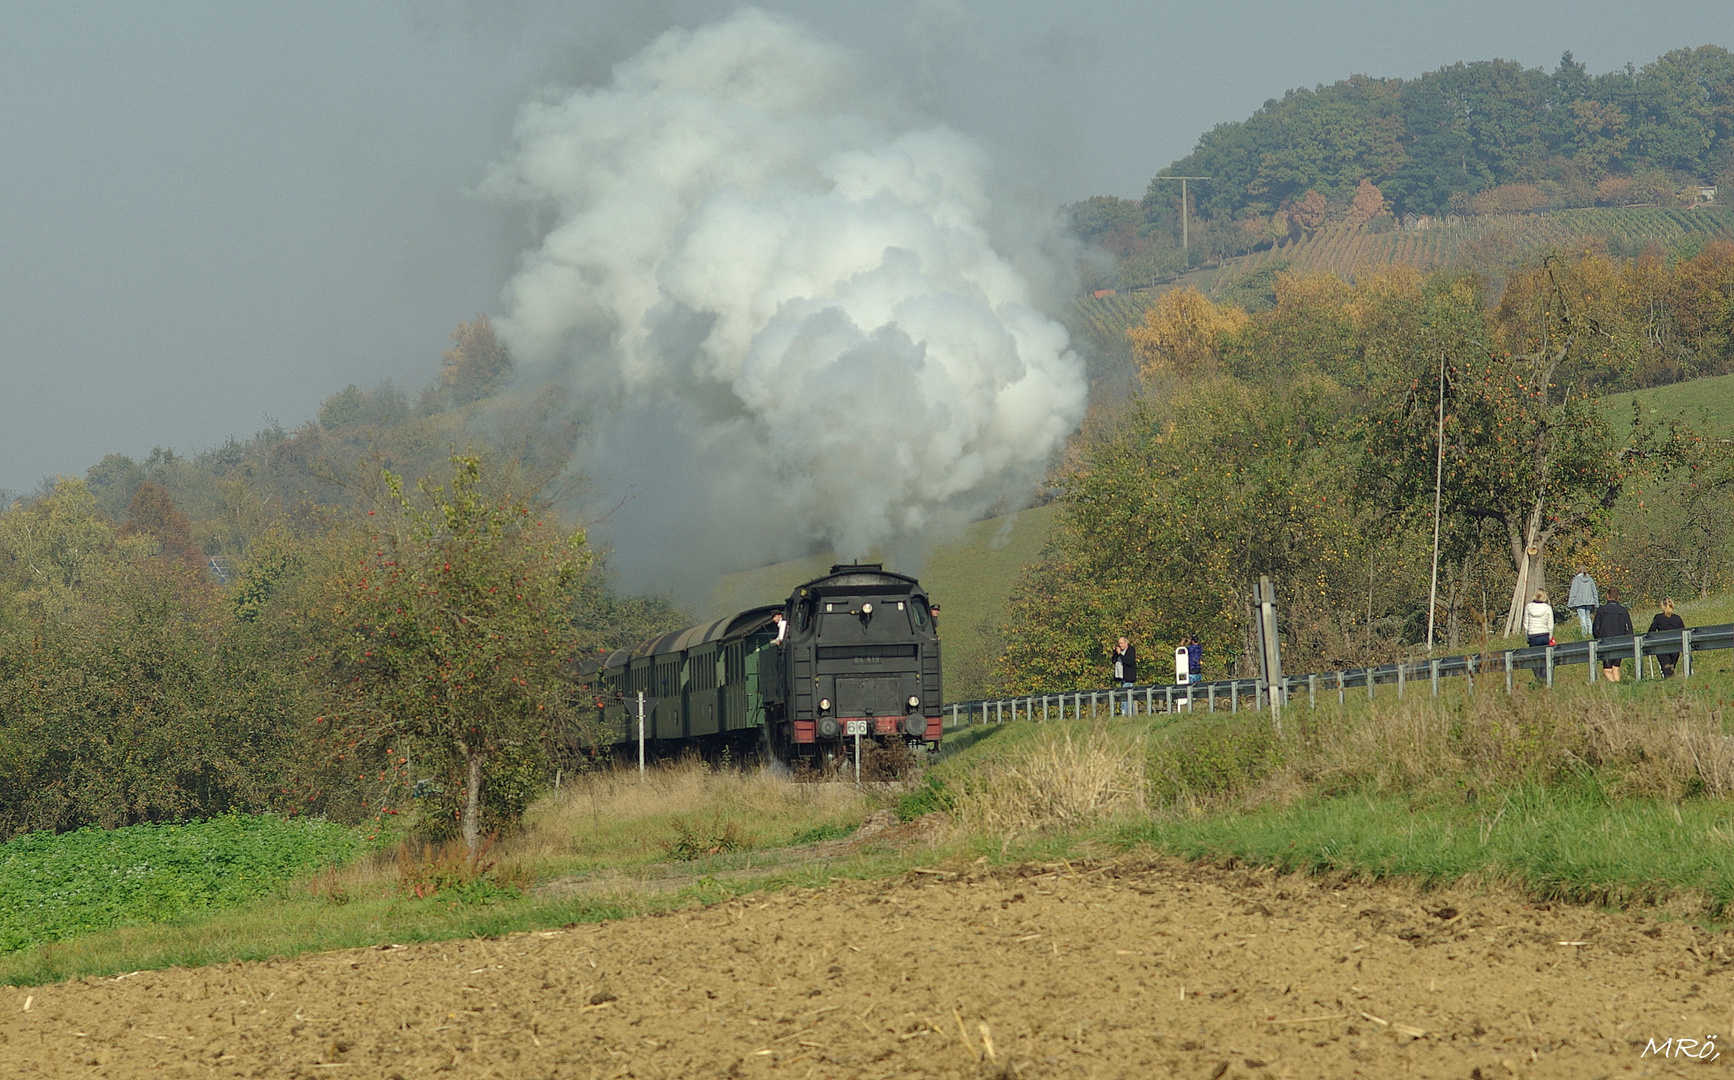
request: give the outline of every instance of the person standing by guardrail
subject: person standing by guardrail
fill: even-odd
[[[1197,684],[1203,681],[1202,675],[1203,667],[1202,663],[1203,647],[1201,642],[1195,634],[1190,634],[1183,640],[1188,652],[1189,661],[1188,666],[1190,683]]]
[[[1114,681],[1123,689],[1132,687],[1136,680],[1136,656],[1135,647],[1131,645],[1127,637],[1123,636],[1118,639],[1117,646],[1111,656]],[[1131,715],[1130,695],[1122,704],[1123,715]]]
[[[1546,646],[1553,643],[1554,623],[1554,610],[1549,602],[1546,590],[1537,590],[1530,601],[1525,606],[1522,622],[1528,645],[1532,647]]]
[[[1618,587],[1610,587],[1608,591],[1608,601],[1597,609],[1592,620],[1592,634],[1598,641],[1613,638],[1632,635],[1633,627],[1629,611],[1620,603],[1621,593]],[[1620,679],[1620,659],[1603,659],[1602,669],[1604,680],[1617,683]]]
[[[1595,579],[1586,571],[1580,569],[1570,582],[1567,606],[1577,612],[1581,631],[1586,638],[1592,634],[1594,610],[1599,606],[1599,595]]]
[[[1663,632],[1683,630],[1685,626],[1684,620],[1676,614],[1674,601],[1670,598],[1664,598],[1661,603],[1661,610],[1652,620],[1646,633],[1653,634]],[[1655,654],[1664,679],[1673,676],[1679,657],[1678,653]]]

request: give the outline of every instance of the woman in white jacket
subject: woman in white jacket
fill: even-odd
[[[1554,627],[1554,612],[1545,590],[1538,590],[1531,601],[1525,605],[1522,623],[1529,646],[1545,646],[1551,644]]]

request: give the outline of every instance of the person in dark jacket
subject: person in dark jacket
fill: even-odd
[[[1111,660],[1114,680],[1121,688],[1130,688],[1136,683],[1136,658],[1135,647],[1131,645],[1127,637],[1122,636],[1118,640],[1116,649],[1112,653]],[[1122,703],[1122,712],[1130,716],[1131,705],[1129,695],[1127,701]]]
[[[1633,626],[1629,611],[1620,603],[1621,593],[1617,587],[1610,587],[1607,592],[1608,600],[1596,610],[1592,623],[1592,632],[1597,641],[1633,635]],[[1620,659],[1603,660],[1603,677],[1609,682],[1618,682],[1620,678]]]
[[[1665,598],[1661,603],[1661,610],[1652,620],[1646,633],[1653,634],[1663,632],[1683,630],[1685,626],[1683,619],[1674,612],[1675,605],[1671,598]],[[1664,678],[1673,677],[1679,657],[1678,653],[1657,654],[1658,664]]]

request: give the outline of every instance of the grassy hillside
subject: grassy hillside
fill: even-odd
[[[1608,396],[1605,400],[1611,418],[1617,423],[1629,422],[1633,400],[1640,403],[1647,417],[1664,420],[1676,419],[1707,435],[1724,438],[1734,437],[1734,375],[1723,375]]]
[[[974,696],[999,645],[996,627],[1004,618],[1005,601],[1022,569],[1036,560],[1047,537],[1054,508],[1050,505],[972,524],[958,540],[936,546],[923,567],[888,566],[894,571],[915,573],[942,607],[941,634],[945,649],[945,699]],[[794,587],[824,573],[835,560],[827,553],[725,576],[712,591],[707,614],[712,617],[786,599]]]

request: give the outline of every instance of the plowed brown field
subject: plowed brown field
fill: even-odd
[[[1676,1074],[1703,1062],[1644,1052],[1649,1040],[1727,1035],[1734,998],[1724,940],[1685,925],[1580,908],[1533,906],[1512,895],[1463,889],[1421,894],[1396,886],[1346,885],[1144,859],[990,871],[983,864],[769,895],[699,910],[514,937],[322,954],[289,961],[155,972],[4,992],[0,997],[0,1073],[6,1077],[837,1077],[1583,1077]]]

